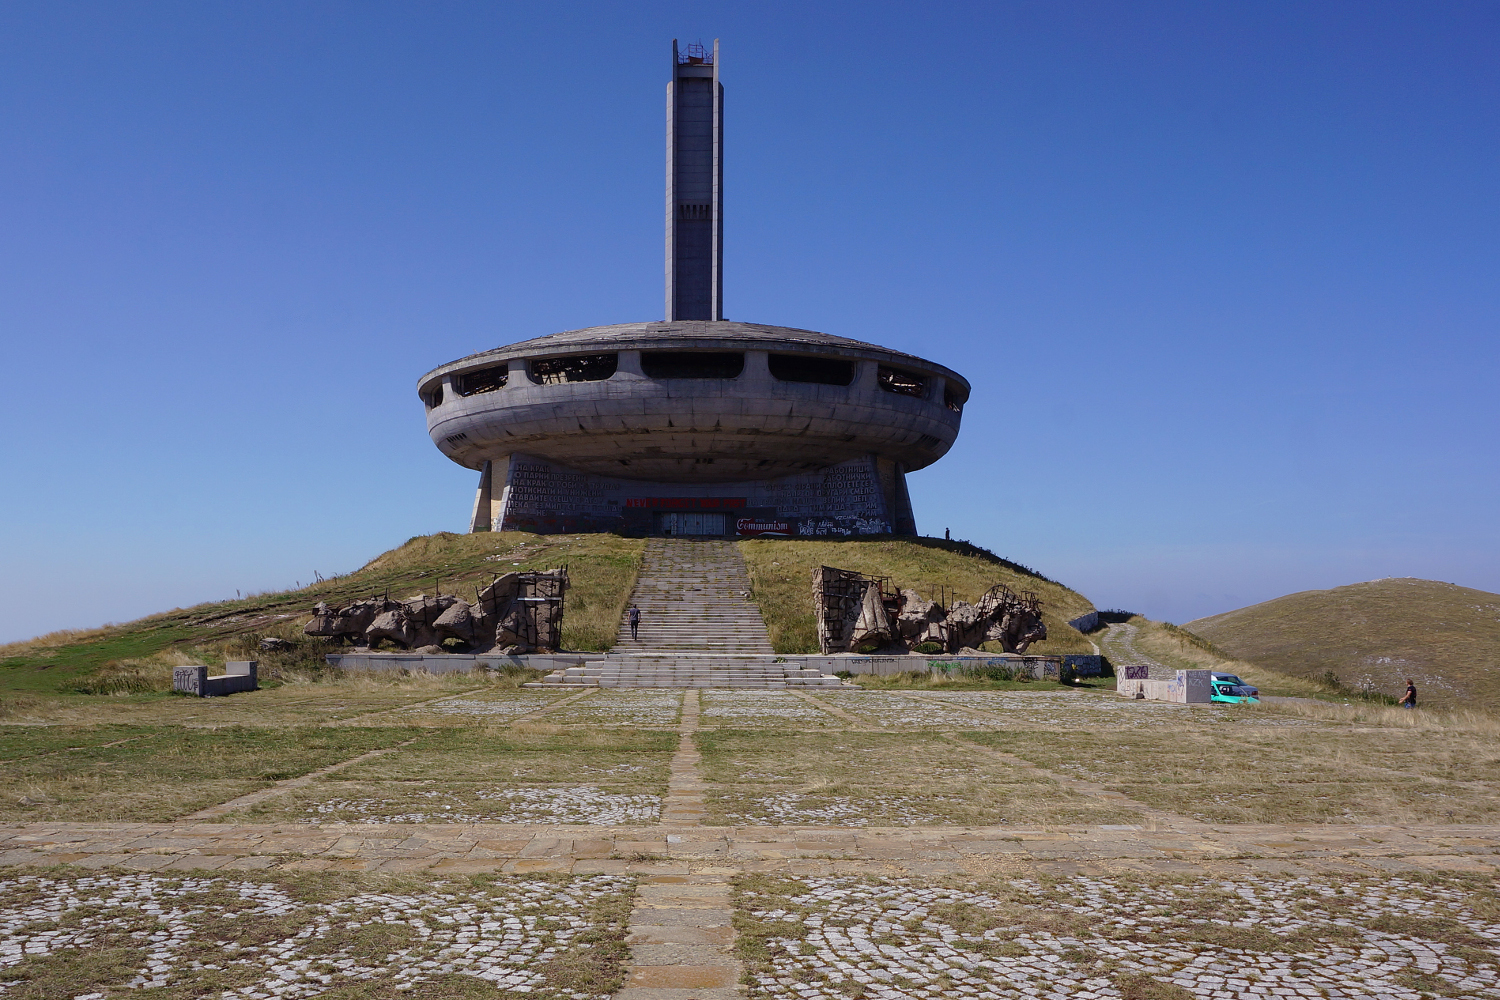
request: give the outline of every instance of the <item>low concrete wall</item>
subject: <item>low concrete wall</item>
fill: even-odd
[[[1065,665],[1069,657],[1002,654],[981,657],[905,655],[887,656],[843,655],[828,656],[814,655],[788,655],[776,659],[818,669],[825,674],[843,672],[884,676],[906,672],[955,674],[1002,668],[1016,673],[1025,672],[1037,680],[1053,680],[1070,676],[1097,676],[1098,666],[1083,662],[1074,673]],[[499,670],[509,667],[549,672],[609,658],[607,653],[525,654],[521,655],[386,653],[327,654],[328,665],[345,670],[400,671],[422,671],[433,674],[466,673],[476,669]],[[1073,656],[1071,660],[1103,662],[1103,657]]]
[[[1102,655],[1092,654],[1065,654],[1061,657],[1065,671],[1071,671],[1072,676],[1081,678],[1104,677],[1109,676],[1112,672],[1111,666],[1107,658]]]
[[[1095,610],[1083,615],[1068,621],[1068,624],[1080,632],[1087,633],[1094,631],[1099,628],[1099,612]]]
[[[1211,702],[1211,672],[1207,670],[1178,670],[1175,677],[1169,680],[1154,680],[1149,678],[1145,667],[1126,667],[1117,681],[1117,693],[1125,697],[1185,704],[1207,704]]]
[[[606,654],[594,653],[523,654],[519,655],[398,653],[370,653],[328,654],[325,658],[329,665],[343,670],[398,671],[420,671],[432,674],[467,673],[475,670],[529,669],[549,671],[580,665],[588,661],[603,659]]]
[[[173,686],[175,691],[200,697],[220,696],[258,690],[258,661],[228,661],[225,675],[209,677],[205,665],[175,666],[173,673]]]
[[[1057,679],[1062,675],[1063,659],[1059,657],[1025,656],[1009,654],[982,657],[906,655],[884,656],[838,655],[833,656],[797,655],[783,657],[786,661],[799,663],[805,667],[815,667],[826,674],[845,672],[857,675],[887,676],[905,672],[947,674],[978,672],[1002,668],[1016,673],[1027,672],[1035,679]]]

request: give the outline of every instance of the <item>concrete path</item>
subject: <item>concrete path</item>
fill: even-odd
[[[699,770],[701,755],[696,748],[693,738],[699,727],[700,709],[699,690],[687,689],[684,694],[679,731],[679,746],[669,766],[668,792],[663,802],[661,814],[663,823],[682,826],[697,826],[706,815],[703,793],[704,784]]]
[[[732,949],[734,937],[729,879],[738,869],[711,866],[683,874],[665,874],[648,877],[639,886],[627,937],[632,956],[624,989],[615,995],[618,1000],[727,1000],[739,996],[735,988],[741,971]],[[699,827],[705,814],[702,777],[698,770],[701,758],[692,741],[700,718],[699,691],[691,688],[684,693],[679,748],[671,764],[668,792],[663,808],[663,821],[681,828]],[[680,834],[668,834],[668,843],[681,842]]]
[[[1109,623],[1098,637],[1104,652],[1117,667],[1128,665],[1144,665],[1150,668],[1150,676],[1155,679],[1170,679],[1175,676],[1175,671],[1136,649],[1135,640],[1139,631],[1136,625],[1128,623]]]
[[[1080,871],[1264,870],[1269,865],[1370,872],[1437,870],[1500,873],[1500,826],[1306,825],[1212,825],[1193,831],[1092,827],[916,827],[892,828],[655,826],[591,827],[577,825],[425,824],[220,824],[184,821],[175,823],[45,823],[0,825],[0,865],[72,865],[150,870],[215,870],[250,869],[469,872],[629,872],[679,874],[720,870],[802,873],[988,873],[1031,870],[1064,874]]]
[[[615,994],[616,1000],[735,1000],[742,995],[736,988],[742,968],[734,956],[730,879],[735,870],[706,865],[686,874],[663,874],[648,876],[639,884],[627,940],[632,956],[624,989]]]

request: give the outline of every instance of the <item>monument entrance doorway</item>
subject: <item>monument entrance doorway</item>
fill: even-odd
[[[721,537],[726,534],[726,515],[718,513],[676,512],[662,513],[660,526],[662,534],[673,537],[692,536],[710,536]]]

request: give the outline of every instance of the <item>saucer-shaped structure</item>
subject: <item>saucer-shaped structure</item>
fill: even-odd
[[[925,467],[943,456],[955,441],[970,388],[966,379],[942,365],[872,344],[804,330],[727,321],[678,321],[612,325],[553,334],[470,356],[430,371],[418,383],[432,440],[450,459],[473,470],[519,452],[593,475],[666,484],[721,483],[774,479],[875,456],[908,471]]]
[[[452,461],[481,472],[470,530],[601,531],[659,535],[843,537],[916,533],[904,473],[936,462],[953,445],[971,386],[948,367],[877,345],[798,329],[723,320],[723,101],[718,46],[678,48],[674,41],[667,104],[665,321],[588,328],[531,339],[460,359],[428,372],[418,383],[432,440]]]

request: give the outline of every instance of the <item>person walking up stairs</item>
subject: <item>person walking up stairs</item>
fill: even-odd
[[[536,686],[666,688],[737,688],[840,687],[839,677],[775,657],[761,611],[749,599],[750,586],[746,566],[731,541],[675,539],[648,539],[640,573],[614,647],[606,658],[553,672]]]
[[[638,637],[633,637],[629,612],[621,623],[614,653],[719,653],[733,655],[769,654],[773,651],[763,618],[757,606],[748,599],[750,585],[745,565],[734,543],[725,541],[651,538],[647,541],[642,567],[629,607],[640,610]]]

